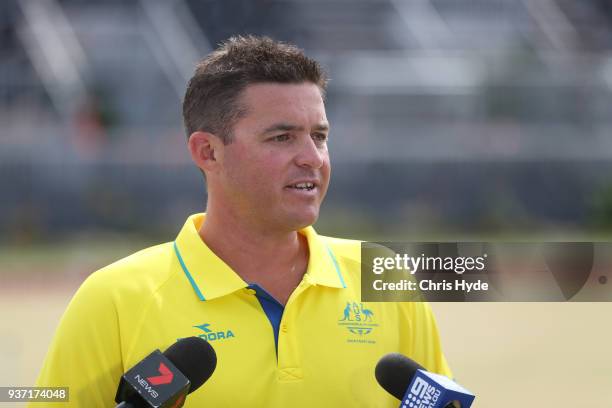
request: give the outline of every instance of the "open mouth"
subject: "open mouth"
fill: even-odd
[[[306,182],[302,183],[298,183],[291,185],[287,186],[287,188],[291,188],[299,190],[311,191],[312,190],[315,188],[315,184],[310,182]]]

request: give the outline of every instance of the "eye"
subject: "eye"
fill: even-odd
[[[272,137],[270,140],[272,141],[279,142],[289,141],[288,140],[290,139],[290,135],[288,134],[283,134]]]
[[[328,139],[328,135],[323,133],[316,133],[312,135],[312,138],[317,142],[321,143],[325,143]]]

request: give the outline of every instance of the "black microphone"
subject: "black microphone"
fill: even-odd
[[[121,378],[115,399],[118,404],[116,408],[147,408],[151,407],[166,408],[178,408],[183,406],[186,395],[194,391],[210,378],[216,367],[217,360],[215,351],[209,343],[200,337],[187,337],[179,340],[167,349],[163,354],[157,349],[125,373]]]
[[[426,371],[423,367],[411,359],[399,353],[391,353],[384,356],[377,364],[375,370],[375,376],[379,384],[389,393],[401,401],[401,407],[438,408],[469,408],[475,398],[474,394],[444,376]]]

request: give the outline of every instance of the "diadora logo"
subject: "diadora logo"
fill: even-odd
[[[360,337],[370,334],[377,325],[379,324],[375,323],[374,312],[370,309],[366,308],[363,303],[351,302],[347,302],[345,308],[344,308],[342,317],[338,321],[338,325],[346,327],[349,332]],[[349,342],[358,342],[375,343],[371,340],[367,340],[361,341],[349,339]]]
[[[230,339],[235,337],[234,333],[230,330],[215,330],[211,329],[209,323],[204,323],[204,324],[192,326],[199,329],[204,332],[198,335],[198,336],[210,342],[218,340],[225,340]]]
[[[441,393],[439,389],[429,383],[420,377],[416,377],[408,394],[402,404],[402,408],[433,408],[438,400]]]

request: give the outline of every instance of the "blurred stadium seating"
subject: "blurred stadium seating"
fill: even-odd
[[[81,0],[3,0],[0,15],[0,179],[0,230],[9,231],[1,239],[9,241],[29,235],[34,241],[86,229],[174,231],[186,214],[203,209],[205,197],[200,174],[191,166],[185,147],[180,112],[181,98],[196,61],[229,35],[254,33],[294,42],[322,61],[331,73],[327,112],[333,125],[330,146],[334,167],[333,187],[321,219],[321,229],[361,234],[353,220],[360,219],[366,239],[372,234],[433,231],[477,232],[566,230],[583,231],[612,229],[612,132],[609,112],[612,105],[612,6],[606,0],[331,0],[121,1]]]

